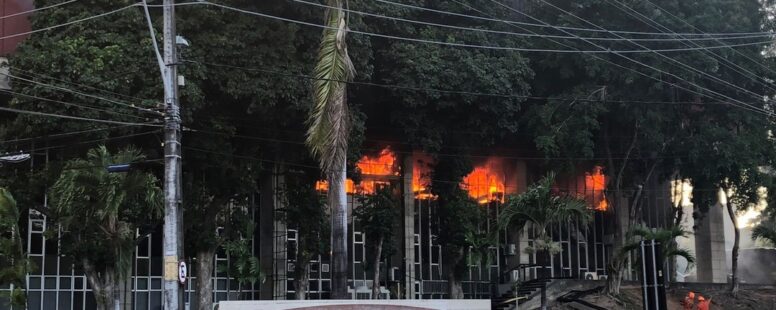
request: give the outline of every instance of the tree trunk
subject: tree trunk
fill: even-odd
[[[213,289],[212,274],[214,266],[215,249],[209,249],[207,250],[201,251],[196,254],[196,273],[198,306],[197,307],[198,310],[212,310],[213,304]]]
[[[613,261],[609,264],[608,269],[608,275],[606,284],[607,293],[616,296],[620,294],[620,289],[622,277],[621,273],[623,262],[619,259],[613,259]]]
[[[294,274],[295,282],[295,296],[297,300],[305,300],[307,293],[309,290],[309,259],[297,259],[295,267],[295,276]]]
[[[448,289],[449,299],[463,299],[464,296],[461,279],[457,278],[454,273],[448,273]]]
[[[448,258],[451,260],[448,262],[444,262],[444,267],[447,271],[448,287],[448,291],[449,299],[464,299],[464,294],[461,279],[457,276],[457,272],[459,268],[459,264],[463,258],[463,251],[460,249],[456,249],[447,253],[443,257],[443,259]]]
[[[89,283],[91,285],[93,294],[95,301],[96,310],[120,310],[120,301],[116,293],[117,284],[115,280],[116,279],[116,275],[115,271],[108,269],[97,271],[89,260],[85,259],[82,259],[82,264]]]
[[[375,250],[375,255],[373,259],[373,276],[372,295],[372,299],[380,299],[380,264],[382,248],[384,240],[384,236],[380,236]]]
[[[739,253],[740,233],[734,208],[727,194],[727,190],[726,189],[724,194],[727,199],[726,204],[726,208],[729,216],[733,224],[734,232],[734,244],[732,249],[731,258],[731,267],[732,275],[730,291],[733,296],[737,295],[739,287],[738,270],[738,259]]]
[[[333,169],[334,171],[329,173],[329,181],[328,202],[331,208],[331,216],[332,224],[331,228],[332,270],[332,299],[350,299],[347,289],[348,283],[348,249],[347,245],[348,239],[348,217],[346,189],[346,160],[344,157],[339,167]]]

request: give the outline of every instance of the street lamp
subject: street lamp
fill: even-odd
[[[24,153],[11,155],[7,153],[3,155],[0,155],[0,166],[4,163],[20,163],[30,159],[31,158],[30,154]]]

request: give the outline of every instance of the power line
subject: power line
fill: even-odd
[[[699,41],[720,41],[716,38],[705,38],[705,37],[685,39],[679,38],[629,38],[591,37],[581,37],[565,36],[530,33],[525,33],[466,27],[407,19],[344,8],[343,11],[364,16],[369,16],[384,19],[424,25],[444,28],[487,33],[509,35],[524,37],[531,37],[550,38],[576,40],[611,41],[639,41],[662,42],[673,42],[686,40]],[[774,37],[774,34],[757,34],[759,35],[735,36],[720,38],[725,40],[742,39],[769,37]],[[318,7],[329,8],[334,8],[333,6],[302,0],[290,0],[292,1]]]
[[[389,19],[390,20],[396,20],[404,22],[414,23],[461,30],[486,32],[504,34],[534,36],[546,38],[557,38],[568,39],[568,36],[557,36],[533,34],[521,34],[513,32],[497,31],[482,29],[463,27],[412,20],[401,18],[391,17],[383,15],[364,12],[348,9],[342,9],[348,12],[363,15]],[[753,92],[721,79],[678,61],[664,55],[655,53],[671,61],[681,65],[700,74],[752,95],[756,98],[762,98],[762,95]],[[684,39],[637,39],[625,38],[617,34],[618,38],[593,38],[573,37],[574,39],[583,40],[615,40],[631,42],[646,50],[651,51],[648,47],[634,42],[639,40],[680,41]],[[292,0],[295,2],[326,8],[334,8],[334,7],[322,4],[310,2],[302,0]],[[602,30],[607,30],[599,26],[591,23],[594,26]],[[704,40],[714,40],[716,39],[701,38]],[[710,48],[697,45],[704,49]],[[689,40],[697,40],[697,38]]]
[[[699,32],[704,34],[704,32],[688,22],[684,19],[680,18],[669,11],[664,9],[651,1],[647,0],[646,2],[657,8],[659,10],[689,26]],[[753,59],[747,55],[735,49],[729,49],[732,51],[742,57],[754,63],[769,72],[776,74],[774,70],[763,64]],[[754,76],[758,76],[757,75],[745,69],[726,59],[725,57],[719,56],[719,58],[749,73]],[[625,7],[630,8],[630,10],[635,12],[640,15],[644,14],[639,13],[633,9],[622,4]],[[664,26],[662,27],[670,31],[671,30]],[[763,83],[764,86],[767,83]]]
[[[512,156],[469,154],[460,154],[433,152],[429,152],[428,155],[443,157],[462,158],[480,158],[484,159],[491,158],[525,160],[581,160],[598,161],[610,159],[609,157],[579,157],[569,156],[563,157],[541,156]],[[185,131],[196,133],[215,135],[242,139],[272,142],[297,145],[305,145],[304,141],[299,141],[271,138],[246,135],[234,134],[198,129],[193,129],[189,128]],[[657,156],[642,157],[634,156],[625,156],[621,154],[610,158],[615,160],[631,159],[636,160],[645,159],[649,160],[660,159],[687,158],[689,155]],[[390,141],[366,139],[368,141],[383,141],[389,146],[400,144],[408,145],[408,143],[396,141]],[[397,150],[392,148],[390,151],[396,154],[405,154],[410,155],[415,152]],[[384,147],[381,148],[359,148],[363,150],[375,152],[379,152],[385,149]],[[482,149],[475,147],[470,147],[467,149]]]
[[[294,23],[322,28],[329,28],[328,26],[300,21],[236,8],[224,5],[203,1],[202,4],[211,5],[225,9],[247,14]],[[446,42],[432,41],[420,39],[385,35],[349,30],[349,32],[401,40],[407,40],[419,42],[432,43],[436,42],[445,45],[458,45],[461,47],[483,47],[479,45],[462,44]],[[731,101],[737,102],[743,108],[769,115],[771,113],[763,109],[752,106],[741,101],[719,93],[691,82],[689,83],[693,86],[699,88]],[[638,61],[632,58],[622,55],[621,51],[613,51],[599,45],[585,40],[602,50],[592,51],[592,53],[614,53],[614,54],[659,72],[676,77],[676,76],[647,64]],[[578,49],[572,50],[557,50],[527,49],[532,51],[542,51],[585,52]],[[668,83],[671,85],[700,95],[705,97],[709,96],[678,85],[674,83]],[[647,50],[651,53],[669,51],[688,50],[696,50],[692,48],[690,49],[654,50]],[[527,50],[520,48],[497,47],[500,48],[514,50]],[[639,74],[664,82],[646,74],[639,72]],[[526,15],[507,6],[504,6],[519,13]],[[499,2],[493,1],[499,4],[504,5]],[[625,52],[634,52],[634,50]],[[571,33],[566,34],[573,35]]]
[[[17,67],[8,67],[8,69],[14,71],[18,71],[22,73],[22,75],[26,75],[32,78],[36,77],[41,78],[48,79],[73,86],[78,86],[98,91],[117,96],[120,96],[129,99],[139,100],[142,101],[147,99],[137,97],[112,91],[106,89],[88,85],[65,80],[48,75],[34,72],[27,70],[20,69]],[[109,79],[103,79],[99,82],[107,81]],[[126,75],[122,74],[118,77],[120,78]],[[135,70],[129,71],[134,72]]]
[[[139,116],[121,113],[109,110],[68,102],[57,100],[40,97],[32,95],[24,94],[3,89],[0,89],[0,92],[6,93],[14,95],[40,100],[48,102],[52,102],[75,107],[82,109],[91,110],[116,115],[129,117],[137,119],[146,120],[148,119]]]
[[[706,55],[710,55],[714,59],[719,60],[722,65],[746,77],[747,77],[772,91],[776,92],[772,85],[770,85],[763,81],[765,80],[748,70],[721,56],[710,50],[702,50]],[[641,21],[650,27],[659,31],[666,31],[672,33],[676,33],[668,27],[624,4],[616,1],[611,1],[615,7],[629,15]],[[730,49],[741,56],[752,61],[761,66],[762,65],[735,49]],[[693,44],[700,47],[700,45],[694,42],[688,40],[687,42],[682,42],[685,46],[689,46],[688,42]],[[718,40],[716,41],[722,43],[722,42]],[[623,9],[624,7],[627,11]]]
[[[358,86],[367,86],[372,87],[403,90],[425,92],[433,92],[447,94],[466,95],[488,97],[509,98],[539,100],[573,100],[587,102],[599,102],[600,100],[596,99],[580,98],[558,97],[549,97],[522,95],[516,95],[493,93],[477,92],[459,91],[430,88],[406,86],[394,84],[388,84],[359,81],[350,81],[326,79],[318,78],[310,75],[295,73],[290,73],[286,70],[276,70],[261,68],[239,66],[208,62],[189,60],[180,60],[183,62],[193,63],[202,65],[228,68],[240,70],[260,72],[312,80],[328,80],[345,83]],[[709,102],[701,103],[690,101],[659,101],[637,100],[617,100],[607,99],[605,103],[619,103],[626,104],[630,103],[641,104],[691,105],[728,105],[728,103],[722,102]]]
[[[84,18],[52,26],[37,29],[25,32],[18,33],[1,37],[0,36],[0,40],[22,36],[45,31],[51,30],[90,20],[94,19],[99,18],[113,14],[126,10],[130,8],[138,6],[138,4],[133,4],[118,9]]]
[[[0,16],[0,20],[21,15],[24,15],[39,11],[41,11],[61,6],[78,1],[79,0],[70,0],[68,1],[67,1],[51,5],[38,8],[35,8],[31,10],[16,13],[7,15]]]
[[[663,36],[673,36],[677,35],[688,36],[716,36],[745,35],[775,35],[771,32],[743,32],[721,33],[681,33],[671,34],[651,32],[625,31],[615,30],[607,31],[603,31],[596,29],[572,27],[561,26],[546,24],[538,24],[522,22],[510,20],[499,19],[491,16],[489,17],[474,16],[470,15],[423,7],[384,0],[373,0],[375,1],[392,5],[397,6],[441,14],[460,17],[477,19],[486,21],[507,23],[513,25],[519,25],[533,27],[559,29],[590,32],[599,33],[604,32],[608,33],[610,32],[614,33],[640,35]]]
[[[102,128],[83,130],[56,134],[26,138],[16,138],[18,139],[0,141],[0,144],[12,143],[17,142],[34,140],[46,138],[53,138],[74,135],[79,135],[77,134],[96,132],[116,129],[130,127],[129,125],[121,125],[123,126],[118,126]]]
[[[102,123],[124,125],[140,126],[157,127],[163,127],[159,124],[145,123],[138,123],[108,120],[88,118],[73,116],[56,114],[33,111],[16,109],[12,108],[4,107],[0,107],[0,111],[12,112],[15,113],[26,114],[49,117],[61,118],[66,119],[95,122]]]
[[[118,136],[114,137],[110,137],[90,140],[59,145],[55,146],[47,146],[36,148],[29,149],[24,151],[18,151],[20,152],[33,154],[35,152],[56,149],[67,148],[71,147],[75,145],[84,145],[121,139],[142,136],[147,135],[153,133],[159,132],[159,128],[155,130],[149,131]]]
[[[651,51],[655,54],[669,61],[677,64],[691,71],[739,90],[752,95],[755,99],[762,99],[763,95],[756,93],[727,81],[716,77],[673,58],[662,54],[639,43],[630,42],[640,47]],[[602,30],[607,30],[599,25],[576,15],[553,4],[546,0],[538,0],[556,9],[585,23]],[[736,100],[732,98],[717,92],[711,91],[711,92],[730,100]],[[665,71],[661,71],[677,79],[681,79],[680,77]],[[625,38],[618,34],[612,34],[622,38]],[[692,86],[695,83],[689,82]],[[747,103],[739,102],[743,105]],[[749,105],[750,107],[755,108],[754,106]],[[494,2],[497,0],[490,0]],[[695,86],[698,87],[697,83]]]
[[[692,82],[685,81],[692,86],[731,101],[731,104],[736,103],[742,108],[767,115],[771,115],[772,113],[761,108],[758,108],[751,105],[701,86]],[[675,75],[635,59],[619,53],[613,53],[616,55],[629,61],[660,73],[674,77],[681,81],[682,79]],[[713,97],[693,90],[674,83],[667,82],[644,73],[637,71],[631,70],[641,75],[672,86],[706,97],[714,99]],[[539,22],[547,24],[547,23],[532,16],[524,13],[500,2],[495,0],[489,0],[492,2],[500,6]],[[607,49],[593,42],[587,41],[586,42],[601,49]],[[456,0],[452,1],[471,8],[470,6],[463,4]],[[557,29],[568,34],[573,35],[567,31],[561,29]],[[652,54],[658,51],[656,50],[651,50]],[[627,67],[616,65],[625,68]]]
[[[509,51],[534,52],[569,53],[599,54],[624,53],[667,52],[677,52],[697,50],[701,48],[689,48],[667,49],[652,50],[648,51],[644,50],[612,50],[608,49],[594,50],[578,50],[540,49],[513,47],[490,45],[484,45],[439,41],[422,39],[375,33],[350,29],[346,30],[351,33],[374,37],[420,43],[457,47]],[[292,19],[237,8],[225,5],[204,1],[199,3],[237,12],[281,21],[325,29],[329,29],[333,27],[324,25]],[[736,47],[758,45],[763,45],[772,41],[765,41],[761,42],[745,43],[706,47],[707,48],[719,48]]]
[[[0,73],[14,79],[23,81],[34,84],[53,89],[55,89],[74,94],[95,99],[104,101],[126,107],[139,110],[145,112],[152,113],[158,115],[163,115],[163,113],[149,109],[136,106],[136,105],[127,103],[120,101],[82,92],[63,87],[36,81],[16,76],[9,73]]]

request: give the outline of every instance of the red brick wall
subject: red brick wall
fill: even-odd
[[[0,19],[0,37],[4,37],[26,32],[31,31],[31,26],[29,20],[29,14],[25,14],[16,16]],[[6,16],[27,11],[33,9],[33,0],[0,0],[0,16]],[[0,56],[5,56],[14,52],[19,43],[27,37],[26,35],[9,38],[0,39]]]

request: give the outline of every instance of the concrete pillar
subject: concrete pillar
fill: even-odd
[[[695,230],[695,239],[696,257],[698,257],[696,268],[697,272],[697,281],[704,283],[727,283],[727,276],[724,221],[725,212],[722,205],[718,203],[708,209],[708,211],[697,224]]]
[[[276,211],[282,207],[278,189],[285,183],[281,167],[275,166],[273,170],[261,176],[260,185],[261,196],[260,201],[260,217],[259,221],[260,241],[260,260],[262,272],[266,275],[266,280],[262,283],[260,295],[262,299],[285,299],[286,293],[287,268],[286,247],[286,225],[276,217]]]
[[[506,255],[506,270],[512,269],[522,263],[528,263],[528,257],[525,253],[525,249],[528,245],[526,236],[523,230],[512,229],[508,229],[506,233],[507,239],[507,247],[514,243],[516,250],[515,255]],[[520,160],[515,162],[515,176],[516,194],[522,193],[526,190],[528,185],[527,174],[527,167],[525,161]],[[509,250],[505,249],[505,253]]]
[[[404,278],[403,289],[406,299],[413,299],[415,295],[415,289],[414,280],[416,277],[414,260],[415,262],[414,234],[415,236],[414,222],[415,216],[414,212],[415,200],[413,189],[413,171],[414,163],[412,155],[406,155],[403,160],[403,173],[402,180],[403,196],[402,200],[403,210],[403,218],[402,222],[403,228],[403,266]]]

